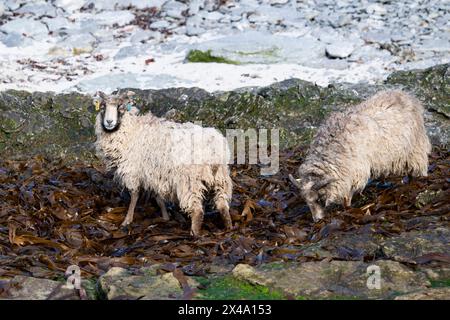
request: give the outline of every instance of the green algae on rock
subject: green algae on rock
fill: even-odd
[[[186,60],[189,62],[198,63],[200,62],[209,63],[213,62],[216,63],[236,64],[240,64],[236,61],[235,61],[222,57],[213,55],[210,50],[205,51],[197,50],[190,50],[187,55]]]

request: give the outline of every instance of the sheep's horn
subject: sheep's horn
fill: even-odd
[[[101,91],[97,91],[94,95],[94,97],[97,96],[103,99],[107,98],[106,97],[105,93]]]
[[[337,180],[335,179],[326,179],[321,182],[314,185],[313,188],[314,190],[318,191],[327,185]]]
[[[301,189],[300,183],[300,179],[295,179],[290,173],[289,175],[289,179],[291,182],[292,183],[299,189]]]

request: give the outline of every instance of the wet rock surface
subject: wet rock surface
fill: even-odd
[[[302,297],[323,298],[343,297],[359,299],[376,298],[391,298],[395,294],[408,292],[423,289],[428,285],[425,275],[413,271],[397,262],[381,260],[373,263],[334,261],[308,262],[302,264],[289,266],[276,264],[274,265],[268,264],[256,269],[247,265],[237,265],[232,274],[239,279],[260,285],[272,287],[296,298]],[[379,288],[369,288],[367,284],[368,280],[367,270],[369,266],[375,266],[379,268],[382,281]]]
[[[412,293],[399,296],[394,299],[397,300],[450,300],[450,288],[430,288],[432,289],[427,289],[420,291]]]
[[[65,283],[46,279],[22,276],[16,276],[9,281],[0,280],[0,300],[4,299],[23,300],[79,300],[80,298],[76,293],[74,289],[68,288],[63,284]]]
[[[300,146],[308,143],[317,128],[329,112],[342,109],[359,102],[378,91],[385,89],[403,89],[416,95],[424,104],[427,110],[425,116],[427,131],[433,143],[439,145],[448,145],[450,135],[449,122],[449,108],[450,68],[448,64],[422,70],[393,73],[383,85],[341,85],[322,87],[301,80],[293,79],[260,88],[245,88],[229,92],[210,93],[198,88],[176,88],[160,90],[135,90],[137,94],[137,102],[144,112],[150,111],[159,116],[167,116],[177,121],[202,121],[203,125],[214,126],[220,129],[235,128],[247,129],[252,128],[280,128],[280,146],[285,147]],[[52,158],[61,158],[92,161],[94,157],[92,147],[94,139],[93,128],[95,113],[90,96],[76,93],[67,94],[37,93],[10,90],[0,93],[0,150],[5,156],[18,158],[36,154],[43,154]]]
[[[156,272],[158,265],[151,268],[143,269],[139,270],[138,274],[134,275],[125,269],[117,267],[111,269],[106,273],[100,277],[99,282],[100,288],[105,294],[107,299],[112,300],[124,299],[147,300],[180,299],[183,297],[183,290],[177,278],[170,272],[163,272],[161,275]],[[189,279],[185,277],[187,286],[196,286],[197,284],[194,279]]]

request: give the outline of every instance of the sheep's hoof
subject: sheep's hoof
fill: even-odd
[[[232,230],[233,230],[233,226],[231,220],[230,218],[230,220],[225,222],[225,230],[229,231]]]
[[[197,237],[201,236],[201,226],[199,225],[193,224],[191,227],[191,234],[193,237]]]
[[[323,216],[316,216],[314,217],[313,215],[313,219],[314,223],[317,223],[325,220],[325,217]]]
[[[125,219],[122,223],[121,226],[122,228],[126,228],[129,227],[132,221],[129,221]]]
[[[201,231],[199,230],[194,231],[194,230],[191,229],[191,236],[196,237],[200,237],[201,235]]]

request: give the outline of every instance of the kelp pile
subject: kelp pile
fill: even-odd
[[[271,261],[301,261],[315,258],[304,253],[305,246],[341,233],[365,233],[387,237],[411,230],[432,228],[438,225],[448,225],[450,214],[450,158],[447,150],[434,149],[430,159],[429,177],[409,179],[402,177],[389,177],[384,180],[372,181],[362,194],[355,196],[352,208],[346,209],[339,206],[330,209],[325,221],[313,222],[308,208],[288,178],[289,173],[295,175],[304,155],[301,150],[290,150],[281,154],[279,174],[267,177],[259,176],[259,166],[232,166],[232,177],[234,181],[234,193],[231,212],[235,228],[231,231],[224,231],[220,217],[211,204],[207,203],[202,237],[196,238],[190,236],[190,221],[175,205],[170,207],[171,221],[163,222],[158,207],[151,197],[140,197],[133,225],[123,230],[120,225],[126,213],[129,195],[114,183],[111,173],[105,172],[102,167],[79,164],[68,166],[62,162],[52,162],[38,156],[25,161],[0,160],[0,277],[23,275],[53,279],[61,278],[69,265],[77,264],[81,269],[84,277],[99,276],[113,266],[133,268],[158,263],[179,264],[186,275],[203,275],[211,264],[234,265],[238,263],[258,264]],[[340,259],[374,259],[353,248],[339,247]]]

